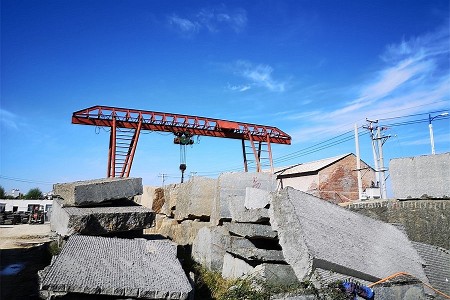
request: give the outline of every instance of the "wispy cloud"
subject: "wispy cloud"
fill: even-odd
[[[252,86],[265,88],[273,92],[281,92],[285,91],[286,83],[280,80],[276,80],[272,77],[273,69],[270,65],[260,64],[255,65],[248,61],[243,60],[239,60],[232,64],[232,69],[235,74],[249,81],[250,82],[245,84],[241,86],[248,86],[247,90]]]
[[[450,39],[449,30],[445,29],[407,40],[403,40],[398,44],[387,45],[385,52],[381,56],[381,65],[379,70],[370,75],[373,79],[354,86],[349,86],[347,90],[355,91],[353,99],[352,98],[330,111],[323,107],[320,112],[314,111],[308,119],[308,126],[298,129],[296,137],[302,140],[311,137],[323,130],[323,134],[330,136],[337,133],[350,129],[353,123],[362,123],[366,117],[374,119],[417,113],[449,107],[450,99],[450,73],[448,59],[450,52],[449,43]]]
[[[239,8],[231,10],[224,5],[217,8],[204,8],[195,13],[185,17],[181,17],[176,14],[174,14],[168,17],[168,24],[183,34],[186,34],[190,36],[200,32],[202,29],[213,34],[225,29],[230,29],[237,33],[242,31],[247,26],[247,15],[245,10]]]
[[[8,127],[14,129],[18,129],[17,119],[17,115],[13,113],[6,110],[0,108],[0,124],[3,126]]]

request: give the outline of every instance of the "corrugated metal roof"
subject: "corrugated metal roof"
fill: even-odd
[[[352,155],[352,153],[348,153],[329,158],[319,160],[315,161],[291,166],[282,168],[274,172],[277,175],[285,175],[298,174],[318,171],[335,162],[340,160],[349,155]]]

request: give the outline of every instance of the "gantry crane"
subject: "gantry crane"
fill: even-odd
[[[267,147],[268,159],[273,170],[271,143],[291,145],[291,137],[287,134],[275,127],[238,122],[195,116],[139,110],[104,106],[94,106],[72,113],[72,124],[91,125],[102,127],[110,127],[110,137],[107,172],[107,177],[129,177],[131,168],[140,133],[142,130],[170,132],[175,135],[174,142],[183,145],[191,144],[193,135],[237,139],[242,141],[244,164],[244,170],[248,173],[248,164],[246,148],[251,148],[256,164],[256,171],[261,172],[261,162],[262,146]],[[250,143],[250,147],[246,147],[245,141]],[[184,167],[180,164],[180,170]],[[120,129],[129,129],[125,131]]]

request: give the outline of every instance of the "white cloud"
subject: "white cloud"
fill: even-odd
[[[236,32],[240,32],[246,27],[247,21],[247,15],[245,9],[236,9],[232,11],[223,5],[218,8],[204,8],[189,17],[184,17],[182,18],[175,15],[168,18],[169,24],[178,30],[185,34],[192,34],[200,32],[203,29],[211,33],[215,33],[225,29],[229,28]]]
[[[0,122],[3,126],[15,129],[18,129],[18,125],[16,121],[17,117],[18,116],[13,113],[8,111],[0,108]]]
[[[354,123],[365,124],[365,118],[376,119],[398,116],[448,108],[450,101],[450,73],[448,59],[450,52],[450,38],[448,30],[442,30],[419,37],[413,38],[408,41],[403,40],[398,45],[388,45],[382,56],[382,63],[380,69],[372,74],[372,79],[355,86],[349,86],[346,90],[354,91],[354,98],[347,101],[342,105],[335,104],[334,109],[330,110],[325,106],[318,112],[314,110],[308,119],[307,126],[294,131],[293,138],[302,140],[309,139],[315,136],[321,138],[325,138],[351,129]]]
[[[228,84],[228,89],[232,91],[234,91],[243,92],[251,89],[251,85],[247,84],[239,85],[232,85]]]
[[[271,66],[262,64],[254,65],[247,61],[241,60],[234,63],[233,66],[234,72],[238,75],[250,81],[252,85],[266,88],[271,91],[278,92],[283,92],[287,83],[273,79],[272,75],[273,69]]]

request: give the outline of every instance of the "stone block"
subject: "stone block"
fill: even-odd
[[[392,159],[389,166],[393,192],[395,198],[400,199],[450,199],[450,152],[447,153],[403,158]]]
[[[266,208],[270,203],[270,191],[264,190],[257,188],[247,187],[246,189],[245,200],[244,202],[245,208],[250,209],[257,209]]]
[[[159,201],[158,205],[156,206],[160,207],[159,212],[168,216],[173,217],[178,201],[180,189],[180,184],[172,184],[164,186],[163,191],[163,195],[159,197],[158,201]]]
[[[290,188],[286,188],[277,193],[272,199],[271,208],[273,212],[270,224],[275,224],[279,235],[279,240],[286,262],[292,266],[298,279],[302,281],[312,272],[313,268],[320,268],[333,271],[360,279],[373,282],[397,272],[406,272],[413,275],[423,281],[428,282],[422,267],[423,259],[419,256],[406,235],[393,226],[355,213],[300,191]]]
[[[121,239],[78,235],[70,237],[60,253],[44,271],[40,272],[40,288],[41,294],[49,298],[53,294],[79,293],[83,295],[87,294],[101,295],[115,297],[155,299],[187,299],[192,288],[176,256],[176,245],[168,240]]]
[[[64,206],[81,206],[92,205],[107,201],[124,199],[133,200],[134,196],[137,195],[142,194],[143,190],[142,183],[142,178],[106,178],[104,179],[99,179],[83,181],[79,181],[70,183],[62,183],[54,184],[53,189],[54,194],[60,196],[64,201]]]
[[[109,233],[136,230],[141,230],[152,226],[155,214],[149,209],[141,206],[100,207],[63,207],[63,201],[59,200],[54,200],[51,222],[51,229],[59,234],[63,236],[67,236],[75,234],[90,235],[100,235]]]
[[[298,286],[299,282],[294,272],[293,268],[289,265],[285,264],[264,263],[255,267],[253,271],[253,275],[262,280],[276,286],[283,286],[287,287],[292,286]]]
[[[240,196],[230,197],[228,202],[228,206],[231,216],[231,220],[235,222],[248,223],[268,223],[269,221],[268,209],[266,208],[247,209],[244,205],[244,197]]]
[[[223,258],[223,262],[222,277],[225,278],[230,278],[234,279],[251,274],[253,272],[254,268],[249,264],[247,262],[228,253],[225,253]]]
[[[218,190],[212,206],[211,221],[215,224],[219,224],[220,221],[230,221],[232,218],[232,214],[229,206],[232,205],[239,201],[245,202],[246,191],[247,187],[259,189],[270,192],[276,190],[276,179],[271,173],[252,173],[244,172],[242,173],[224,173],[219,176],[217,186]]]
[[[222,225],[230,232],[235,235],[248,238],[259,238],[276,239],[278,235],[276,231],[274,231],[270,225],[255,224],[249,223],[243,223],[227,222]]]
[[[255,247],[250,248],[232,248],[226,251],[234,255],[233,256],[242,258],[248,261],[269,262],[284,262],[283,254],[281,250],[273,250],[259,249]]]
[[[230,236],[227,230],[221,226],[212,226],[210,227],[204,227],[199,230],[192,246],[192,258],[203,266],[209,270],[222,272],[223,261],[226,251],[230,246]]]
[[[179,196],[177,200],[175,213],[174,213],[176,220],[192,219],[203,218],[209,220],[211,213],[213,200],[215,197],[217,181],[218,180],[204,177],[192,177],[189,181],[180,185]]]

